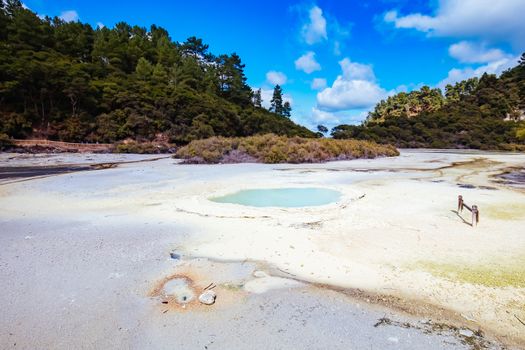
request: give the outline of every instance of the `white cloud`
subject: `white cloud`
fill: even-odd
[[[460,41],[450,46],[448,51],[450,56],[465,64],[474,64],[470,66],[451,69],[445,79],[438,83],[438,87],[443,88],[448,84],[453,84],[459,81],[473,77],[480,77],[483,73],[498,74],[516,65],[518,58],[497,48],[492,48],[488,45],[510,43],[516,52],[521,52],[525,47],[525,22],[522,17],[525,12],[525,0],[440,0],[434,15],[425,15],[418,13],[401,16],[395,11],[387,12],[384,16],[385,22],[393,23],[396,28],[409,28],[424,32],[429,36],[469,39]]]
[[[337,115],[331,112],[324,111],[319,109],[313,106],[312,111],[312,119],[317,123],[323,123],[336,124],[340,123],[340,121]]]
[[[315,59],[315,53],[312,51],[310,51],[298,58],[295,62],[295,67],[297,70],[301,70],[308,74],[309,74],[315,71],[321,70],[321,66],[320,65]]]
[[[309,14],[309,23],[305,24],[302,29],[302,34],[304,39],[307,44],[311,45],[322,41],[327,39],[326,20],[323,15],[323,11],[317,6],[315,6],[310,9]]]
[[[485,41],[497,41],[510,42],[518,50],[525,48],[525,21],[523,17],[525,10],[525,1],[521,0],[439,0],[435,15],[431,16],[418,13],[401,16],[395,11],[387,12],[383,17],[386,22],[393,23],[396,28],[409,28],[428,33],[430,35],[444,37],[477,38]]]
[[[466,41],[462,41],[457,43],[450,46],[449,51],[450,56],[454,58],[463,63],[487,63],[497,61],[507,57],[508,55],[503,52],[502,50],[493,48],[491,49],[485,47],[487,46]]]
[[[348,80],[354,79],[361,80],[375,80],[375,76],[371,65],[363,64],[355,62],[351,62],[350,58],[345,58],[339,62],[343,72],[343,77]]]
[[[268,82],[269,83],[273,85],[284,85],[287,81],[287,77],[284,73],[276,71],[270,71],[266,73],[266,78]]]
[[[101,22],[97,22],[96,24],[97,28],[101,29],[105,27],[105,25]]]
[[[63,11],[60,15],[60,16],[58,17],[67,22],[74,22],[79,20],[79,18],[78,13],[74,10],[67,10],[69,11]]]
[[[369,108],[387,96],[388,92],[382,88],[376,83],[374,74],[371,66],[355,62],[351,62],[347,57],[339,62],[342,70],[342,75],[339,75],[331,86],[324,89],[317,94],[317,104],[320,109],[327,111],[337,111],[364,108]]]
[[[327,86],[327,82],[326,79],[322,78],[314,78],[311,84],[311,88],[315,90],[318,90],[323,89]]]
[[[345,80],[342,76],[338,76],[331,87],[325,89],[317,94],[317,102],[320,107],[325,110],[331,110],[335,111],[340,110],[345,110],[361,108],[367,108],[373,106],[387,95],[387,92],[374,82],[363,80]]]
[[[447,84],[453,84],[462,80],[474,77],[479,77],[486,73],[499,75],[500,74],[507,69],[512,67],[516,65],[520,57],[516,56],[517,57],[507,57],[487,64],[476,68],[468,67],[460,69],[458,68],[451,69],[448,73],[448,76],[437,85],[443,89]]]

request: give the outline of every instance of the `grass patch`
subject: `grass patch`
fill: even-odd
[[[499,205],[495,205],[487,207],[485,211],[489,217],[500,220],[519,220],[525,216],[525,204],[517,203],[513,203],[511,204]]]
[[[511,260],[507,259],[495,262],[493,261],[482,264],[439,263],[428,261],[419,262],[415,265],[415,269],[420,269],[430,273],[435,276],[443,278],[455,282],[459,282],[486,286],[489,287],[510,287],[525,288],[525,255]]]
[[[206,139],[193,141],[177,151],[175,157],[182,158],[188,163],[234,163],[251,162],[274,163],[315,163],[336,160],[346,160],[360,158],[374,158],[380,156],[395,156],[399,155],[398,149],[390,145],[380,145],[374,142],[353,140],[317,139],[294,137],[279,136],[271,134],[237,138],[214,137]]]

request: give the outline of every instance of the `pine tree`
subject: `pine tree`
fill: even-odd
[[[148,60],[143,57],[141,57],[138,61],[135,71],[138,77],[143,80],[146,80],[150,78],[152,74],[154,69],[152,65]]]
[[[292,109],[290,103],[287,101],[283,104],[282,115],[288,118],[292,117],[291,116],[291,113]]]
[[[276,85],[274,89],[272,98],[271,103],[270,111],[275,113],[279,115],[283,115],[283,105],[282,92],[282,88],[278,85]]]
[[[182,53],[186,56],[191,56],[197,59],[211,60],[211,56],[208,52],[209,45],[203,43],[202,39],[192,36],[187,39],[181,46]]]
[[[167,73],[163,66],[159,63],[154,66],[152,73],[153,80],[158,83],[167,83],[168,77]]]
[[[261,89],[259,88],[258,90],[254,92],[253,99],[253,103],[255,107],[262,107],[262,98]]]
[[[252,90],[246,83],[247,78],[244,73],[245,64],[242,64],[240,57],[235,53],[228,55],[220,55],[216,60],[217,65],[218,67],[219,89],[221,96],[234,103],[241,105],[249,105],[252,98]]]

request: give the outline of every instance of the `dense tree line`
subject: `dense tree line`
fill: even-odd
[[[290,105],[283,111],[284,105],[274,108],[272,112],[262,108],[260,90],[254,94],[246,82],[243,63],[237,54],[214,56],[200,38],[191,37],[183,43],[173,42],[165,29],[152,25],[149,30],[122,22],[111,28],[93,28],[88,24],[77,22],[66,22],[58,18],[40,18],[30,10],[23,8],[19,0],[0,1],[0,133],[15,138],[38,137],[68,141],[111,142],[128,138],[143,140],[163,139],[171,142],[182,143],[215,135],[228,136],[241,136],[268,133],[311,137],[315,134],[289,120]]]
[[[440,89],[431,89],[427,87],[408,93],[400,93],[388,98],[377,105],[362,125],[340,125],[332,129],[332,137],[337,138],[355,138],[393,144],[402,147],[465,148],[488,149],[501,149],[522,148],[525,143],[525,53],[517,66],[504,72],[499,78],[491,74],[485,74],[480,78],[473,78],[459,82],[454,85],[447,85],[443,95]]]

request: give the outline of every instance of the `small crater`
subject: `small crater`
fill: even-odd
[[[161,304],[172,306],[178,308],[184,308],[188,305],[195,303],[197,299],[197,292],[193,280],[187,276],[181,275],[173,275],[160,281],[150,294],[150,296],[160,299]]]
[[[191,286],[192,281],[184,277],[175,278],[165,283],[162,290],[164,297],[173,299],[176,303],[181,304],[186,304],[190,302],[195,298],[195,294]]]

